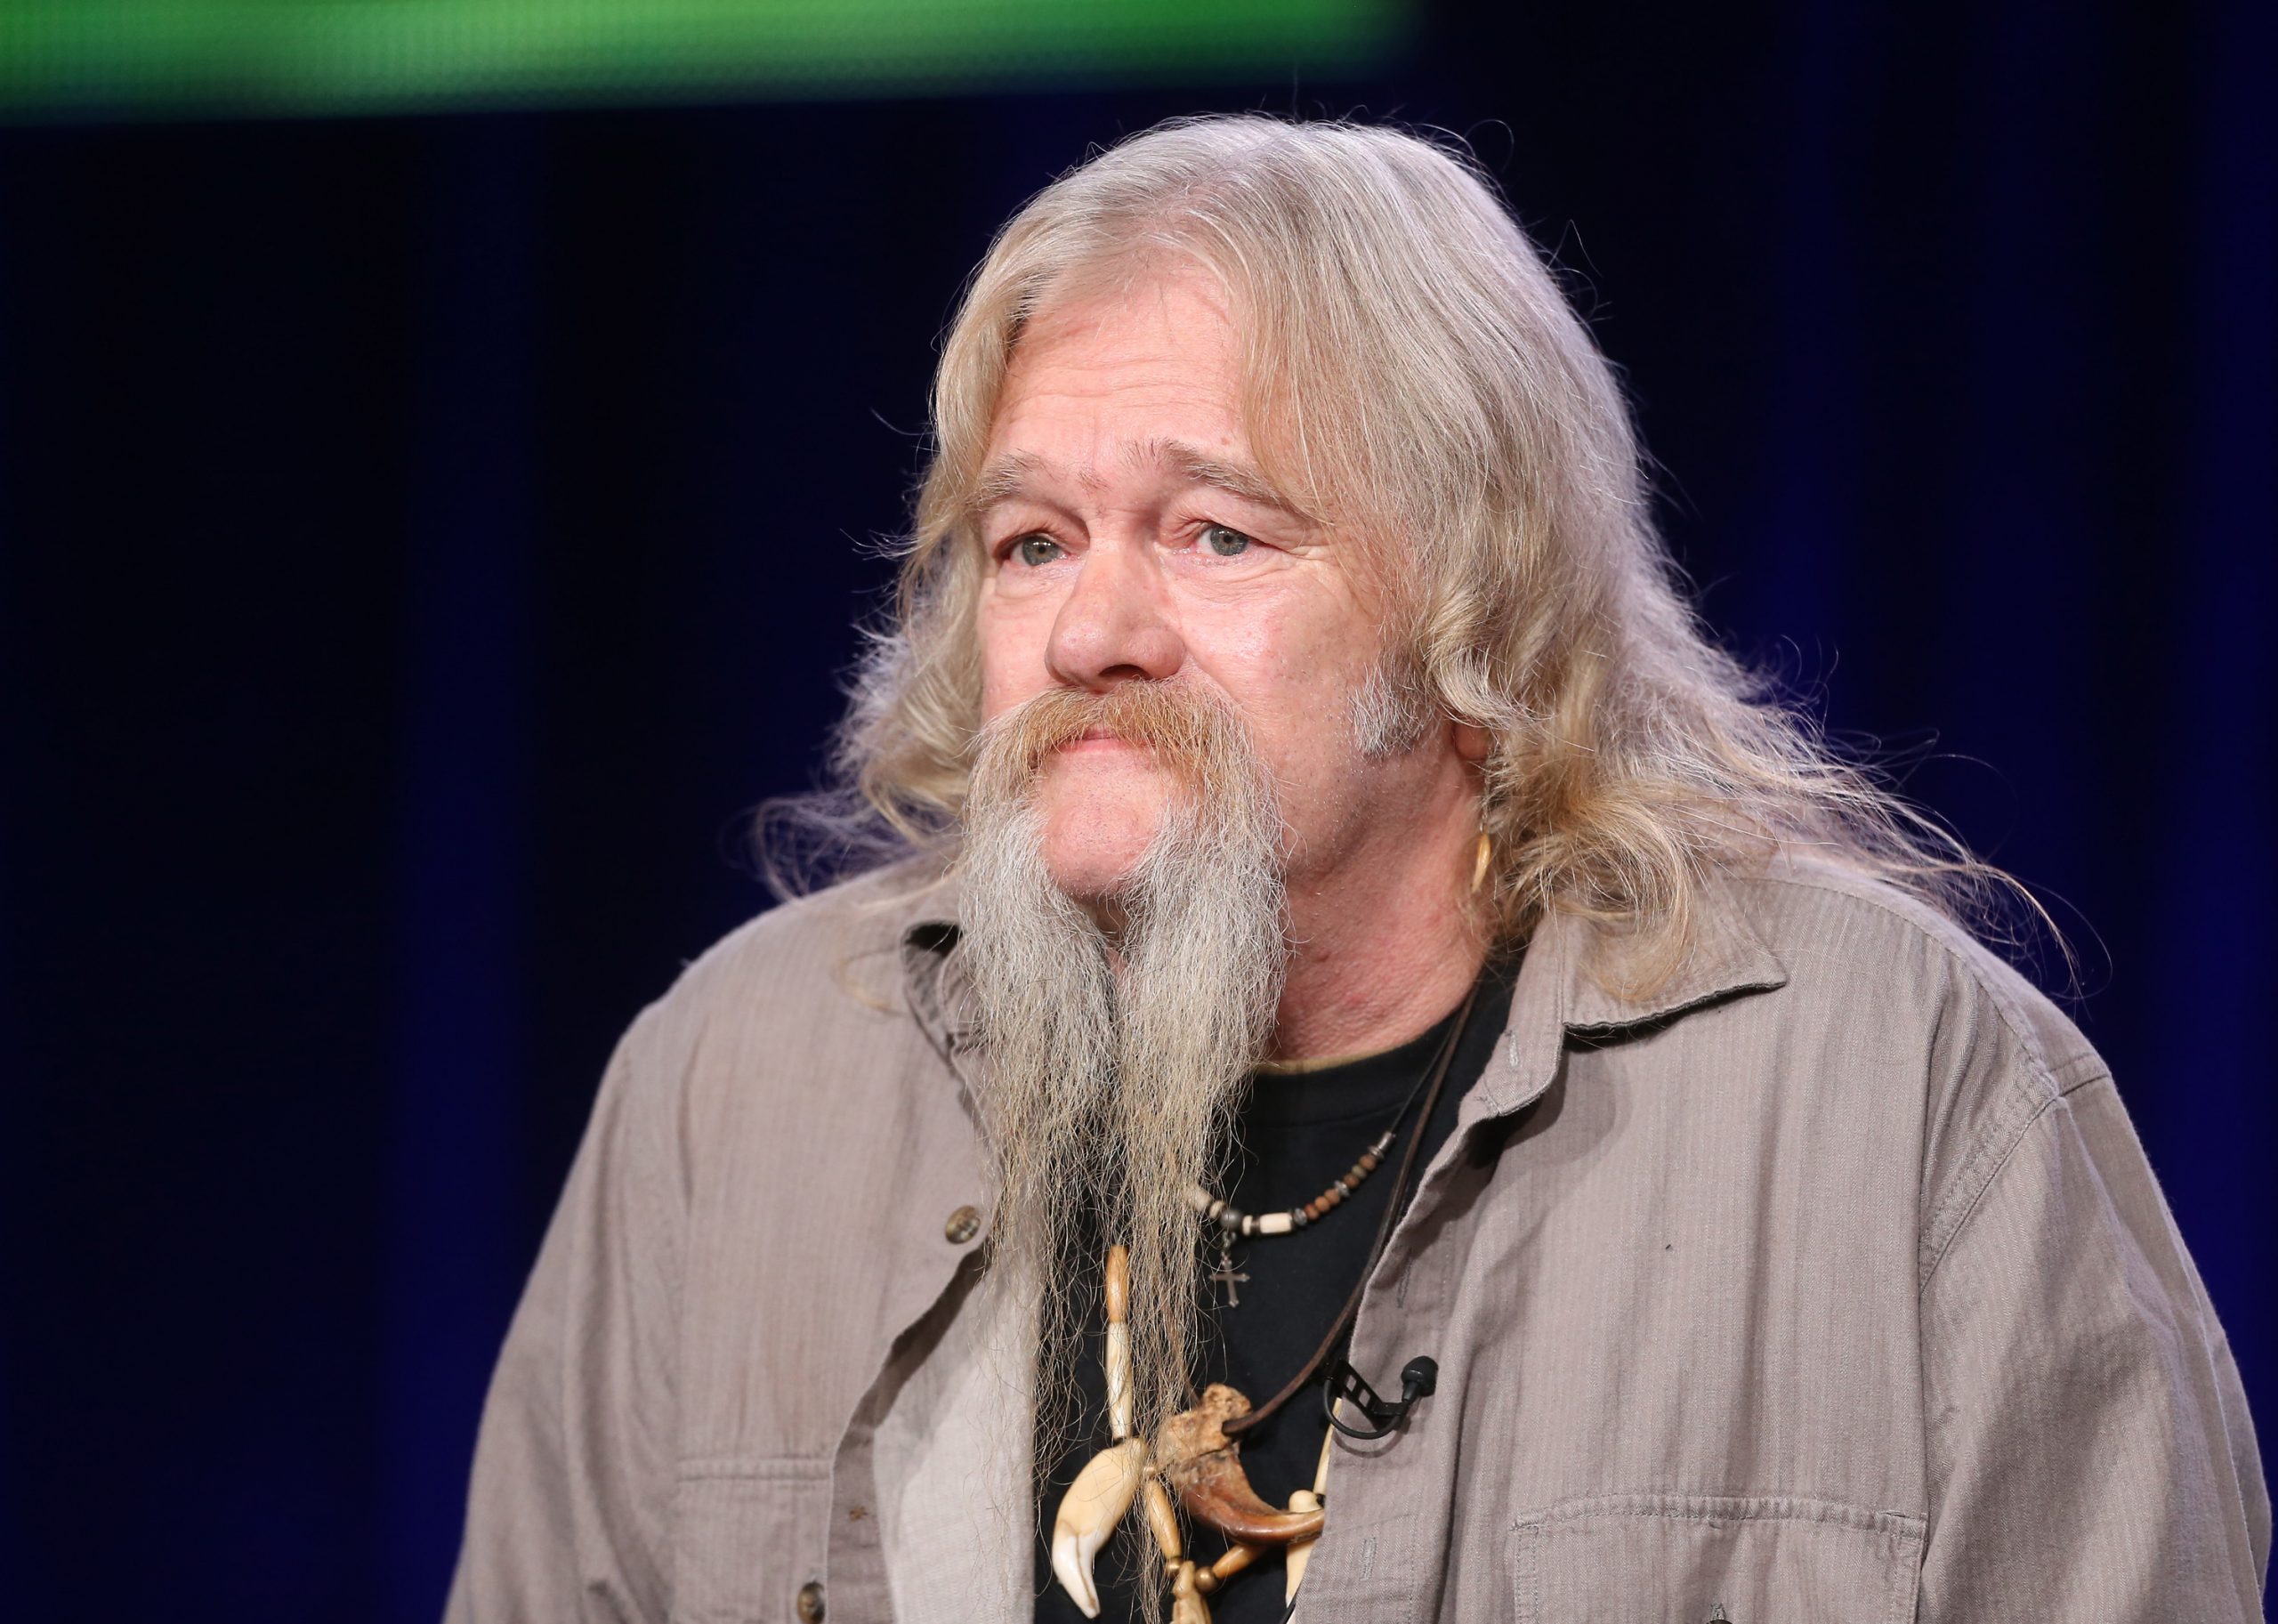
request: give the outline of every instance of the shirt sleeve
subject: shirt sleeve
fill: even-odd
[[[2242,1383],[2229,1349],[2111,1080],[2100,1075],[2046,1103],[2002,1158],[1925,1283],[1922,1304],[1925,1414],[1932,1506],[1918,1616],[1927,1624],[2040,1619],[2257,1620],[2271,1531],[2268,1502]]]
[[[675,1443],[675,1344],[684,1207],[675,1195],[674,1132],[636,1077],[637,1024],[614,1058],[501,1354],[481,1421],[463,1543],[446,1611],[447,1624],[556,1624],[561,1620],[664,1620],[669,1605],[666,1553]]]

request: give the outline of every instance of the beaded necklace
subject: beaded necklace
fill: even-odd
[[[1225,1237],[1283,1235],[1307,1227],[1353,1195],[1361,1183],[1380,1166],[1398,1135],[1399,1125],[1417,1099],[1412,1090],[1393,1123],[1366,1150],[1346,1173],[1337,1177],[1314,1200],[1288,1210],[1257,1215],[1244,1213],[1196,1184],[1190,1187],[1186,1200],[1208,1224],[1216,1224]]]
[[[1224,1289],[1224,1307],[1239,1306],[1238,1286],[1250,1277],[1236,1270],[1232,1248],[1234,1239],[1287,1235],[1310,1226],[1343,1204],[1383,1164],[1420,1095],[1440,1072],[1437,1064],[1426,1067],[1386,1127],[1348,1169],[1312,1200],[1286,1210],[1256,1215],[1242,1212],[1224,1199],[1214,1197],[1198,1183],[1190,1186],[1186,1200],[1208,1231],[1215,1229],[1218,1250],[1216,1266],[1206,1278]]]

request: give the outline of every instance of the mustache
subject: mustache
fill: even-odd
[[[1090,736],[1111,736],[1148,749],[1160,766],[1178,776],[1193,795],[1210,800],[1236,793],[1256,773],[1258,758],[1247,726],[1230,703],[1207,689],[1159,681],[1133,681],[1102,691],[1062,687],[1046,690],[984,724],[974,739],[973,798],[983,801],[1022,798],[1054,751]]]

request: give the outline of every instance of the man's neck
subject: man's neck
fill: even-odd
[[[1396,850],[1367,853],[1316,885],[1292,885],[1289,901],[1295,946],[1280,1006],[1272,1059],[1290,1060],[1371,1053],[1396,1046],[1426,1030],[1451,1010],[1475,980],[1484,957],[1484,945],[1463,903],[1464,856],[1455,854],[1448,830],[1436,837],[1390,843]]]

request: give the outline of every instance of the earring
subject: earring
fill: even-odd
[[[1475,894],[1480,889],[1489,871],[1493,845],[1491,836],[1483,828],[1478,835],[1475,848],[1474,862],[1470,886],[1471,892]]]

